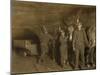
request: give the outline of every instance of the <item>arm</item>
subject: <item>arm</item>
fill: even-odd
[[[86,32],[83,30],[84,41],[86,46],[89,47],[89,42],[87,38]]]
[[[73,36],[72,41],[72,45],[74,52],[75,50],[75,46],[76,34],[76,30],[75,32],[74,30],[73,34],[72,38]]]

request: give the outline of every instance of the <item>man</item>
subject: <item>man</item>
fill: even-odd
[[[73,25],[69,25],[68,28],[68,39],[67,44],[69,45],[68,48],[68,57],[70,65],[73,67],[75,63],[74,60],[75,62],[75,56],[72,45],[73,33],[74,29]],[[72,57],[73,57],[73,58],[72,59]]]
[[[95,56],[96,56],[95,52],[96,54],[96,30],[94,26],[92,26],[88,29],[87,33],[89,40],[89,47],[90,45],[87,57],[87,66],[90,67],[95,67],[96,63]]]
[[[41,55],[39,61],[40,62],[45,62],[45,57],[46,59],[49,49],[49,47],[48,47],[50,39],[52,38],[49,34],[44,26],[43,27],[43,32],[41,34],[41,39],[40,40],[41,44],[40,42],[41,48]]]
[[[79,22],[79,20],[77,20],[77,24],[76,25],[77,27],[73,34],[73,40],[72,45],[73,43],[73,49],[75,52],[75,69],[79,69],[79,65],[81,68],[82,69],[84,69],[85,65],[85,58],[84,54],[85,50],[85,46],[88,46],[88,42],[85,31],[84,30],[83,28],[82,30],[82,24],[83,23]],[[81,63],[80,61],[81,59]]]
[[[59,41],[60,39],[60,50],[61,62],[61,66],[64,67],[62,68],[67,67],[65,66],[69,64],[68,59],[68,55],[67,42],[67,36],[65,36],[65,34],[64,30],[60,30],[61,34],[60,37]]]

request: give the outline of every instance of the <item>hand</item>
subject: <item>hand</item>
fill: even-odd
[[[75,51],[75,47],[73,47],[73,51]]]

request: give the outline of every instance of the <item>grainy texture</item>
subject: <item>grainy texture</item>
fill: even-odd
[[[61,67],[59,62],[60,60],[60,54],[59,47],[60,49],[59,41],[59,37],[60,35],[58,31],[59,31],[59,27],[65,31],[65,36],[66,34],[67,36],[68,32],[67,28],[71,25],[72,25],[75,27],[77,17],[78,18],[79,18],[86,32],[92,25],[93,28],[96,28],[96,6],[80,5],[65,4],[49,3],[34,2],[30,2],[18,1],[12,0],[11,11],[11,19],[12,23],[11,27],[12,31],[12,47],[11,66],[11,72],[14,73],[23,73],[42,72],[58,71],[71,70],[75,70],[72,64],[69,64],[63,68]],[[49,42],[50,49],[48,48],[49,49],[48,56],[44,57],[45,61],[44,63],[37,63],[38,60],[41,55],[41,40],[46,39],[48,39],[49,38],[45,37],[42,39],[41,34],[43,31],[42,26],[45,26],[47,31],[53,38]],[[70,54],[73,53],[74,53],[72,49],[72,41],[70,41],[70,44],[66,45],[65,43],[64,45],[69,48],[67,49],[71,49],[68,53],[68,58],[74,58],[74,54]],[[23,42],[20,41],[25,41],[26,40],[31,41],[28,49],[22,48],[18,48],[21,47],[23,46],[21,45],[27,45]],[[92,29],[88,32],[87,31],[88,40],[90,39],[92,33],[91,34]],[[86,67],[86,69],[93,69],[96,67]],[[69,59],[69,63],[71,61],[72,63],[73,59]],[[17,39],[17,41],[18,42],[18,39],[20,42],[18,43],[15,42]],[[20,47],[17,47],[16,49],[15,44]],[[62,44],[62,50],[63,48],[66,50]],[[93,37],[96,37],[96,35],[93,35]],[[29,54],[33,52],[33,55]],[[97,32],[96,31],[96,30],[92,32]],[[68,37],[71,34],[69,33]],[[35,49],[32,47],[35,46]],[[32,49],[35,50],[35,51],[31,51],[33,50]],[[35,56],[34,54],[36,52]],[[54,60],[54,61],[52,60],[53,58]],[[53,41],[53,46],[52,44]],[[31,49],[31,50],[27,50],[30,49]],[[63,41],[62,42],[63,44]],[[74,62],[73,63],[74,65]]]

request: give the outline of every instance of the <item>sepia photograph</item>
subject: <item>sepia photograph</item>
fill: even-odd
[[[39,2],[34,2],[11,0],[11,73],[12,75],[21,74],[40,73],[50,72],[54,72],[73,71],[88,70],[92,70],[96,69],[96,6],[94,5],[69,4],[59,3]]]

